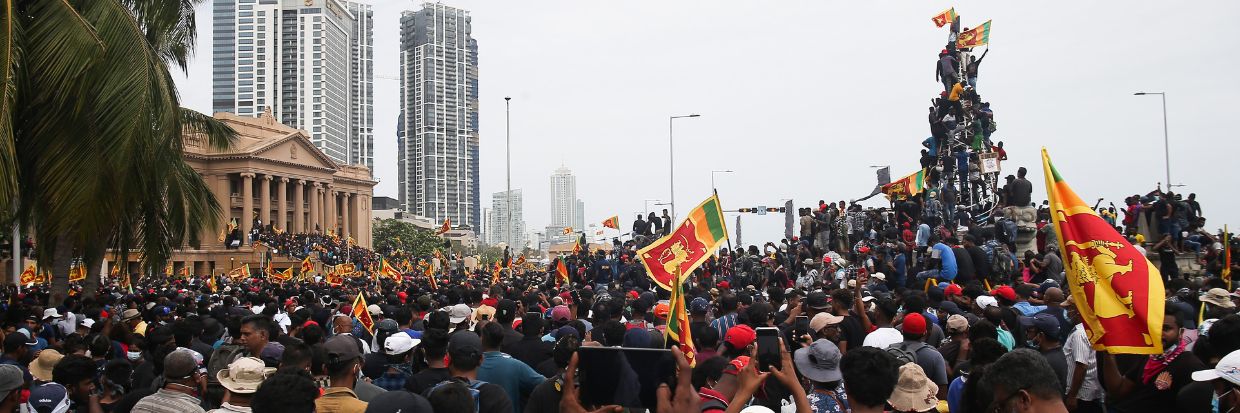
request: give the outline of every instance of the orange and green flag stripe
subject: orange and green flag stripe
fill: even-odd
[[[727,236],[724,218],[719,203],[717,196],[712,196],[697,207],[690,211],[689,215],[686,220],[692,222],[695,229],[697,239],[710,246],[711,251],[716,250],[719,244],[726,240]]]
[[[989,37],[991,30],[992,21],[988,20],[988,21],[979,26],[959,34],[957,40],[957,47],[965,48],[983,45],[989,43]]]

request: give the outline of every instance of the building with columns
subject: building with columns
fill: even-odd
[[[312,143],[307,132],[283,125],[268,112],[252,118],[219,111],[214,116],[237,131],[238,137],[232,148],[222,151],[208,146],[197,136],[185,135],[185,161],[202,175],[225,212],[216,230],[203,230],[199,237],[201,244],[199,249],[186,248],[175,253],[173,259],[174,268],[189,267],[194,275],[207,275],[213,270],[217,273],[248,263],[255,269],[262,251],[244,245],[237,249],[227,249],[219,234],[235,218],[242,234],[248,234],[256,224],[293,233],[310,233],[331,230],[342,238],[351,237],[362,247],[371,247],[371,200],[376,182],[366,166],[339,164],[327,156]]]

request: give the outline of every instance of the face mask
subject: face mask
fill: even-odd
[[[1039,348],[1039,347],[1035,340],[1026,340],[1026,343],[1027,347],[1032,348]]]
[[[131,351],[126,353],[126,356],[129,361],[134,361],[138,360],[141,356],[141,352],[133,352]]]

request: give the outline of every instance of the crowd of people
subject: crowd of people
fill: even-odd
[[[1138,247],[1158,254],[1167,299],[1161,333],[1162,355],[1115,354],[1093,349],[1068,283],[1049,209],[1032,201],[1032,187],[1022,167],[1001,186],[980,169],[984,156],[1006,159],[1001,142],[992,145],[993,113],[976,92],[979,58],[956,48],[953,37],[940,55],[936,77],[946,89],[930,109],[931,132],[922,159],[931,191],[893,197],[890,207],[869,209],[842,201],[801,208],[797,237],[718,251],[684,280],[684,304],[692,346],[675,345],[666,333],[678,310],[668,291],[653,284],[637,252],[673,229],[669,215],[637,217],[629,240],[614,239],[610,250],[585,250],[554,260],[549,267],[469,268],[455,254],[412,259],[438,260],[432,271],[404,269],[400,278],[371,276],[373,265],[393,251],[372,251],[328,234],[289,234],[259,227],[245,237],[277,254],[299,260],[310,255],[328,265],[355,263],[358,273],[335,284],[321,275],[282,282],[261,276],[203,280],[162,277],[103,283],[99,291],[83,291],[79,285],[62,305],[45,306],[49,293],[40,287],[3,290],[0,299],[3,352],[0,356],[0,412],[328,412],[476,412],[487,413],[619,411],[619,407],[588,405],[589,375],[626,375],[623,371],[590,371],[579,357],[590,347],[664,351],[676,366],[646,406],[623,406],[657,412],[1123,412],[1228,412],[1240,407],[1240,295],[1223,276],[1238,245],[1207,229],[1197,199],[1159,190],[1125,199],[1125,207],[1094,205],[1099,214]],[[993,212],[1008,206],[1034,209],[1032,234],[1017,226],[1017,218]],[[1189,253],[1199,268],[1181,272],[1179,260]],[[557,276],[562,261],[568,277]]]

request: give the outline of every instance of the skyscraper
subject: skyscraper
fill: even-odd
[[[568,168],[562,166],[553,173],[550,178],[551,208],[551,221],[549,226],[556,227],[573,227],[578,225],[577,211],[578,201],[576,194],[576,181],[575,177]]]
[[[373,116],[372,13],[370,5],[344,0],[215,0],[213,4],[213,111],[253,116],[269,110],[281,123],[308,131],[312,142],[336,162],[347,164],[361,164],[373,169]]]
[[[488,209],[485,236],[486,242],[491,245],[497,245],[501,242],[513,247],[513,251],[519,252],[526,245],[525,226],[522,212],[523,211],[521,189],[511,190],[511,199],[509,199],[509,192],[505,191],[494,193],[492,199],[492,206]],[[509,215],[509,201],[513,209]]]
[[[421,10],[402,12],[400,57],[401,109],[398,137],[398,184],[400,201],[407,212],[441,221],[446,218],[459,225],[465,224],[476,230],[480,229],[478,95],[478,66],[477,43],[471,36],[471,19],[467,11],[435,3],[424,3]]]

